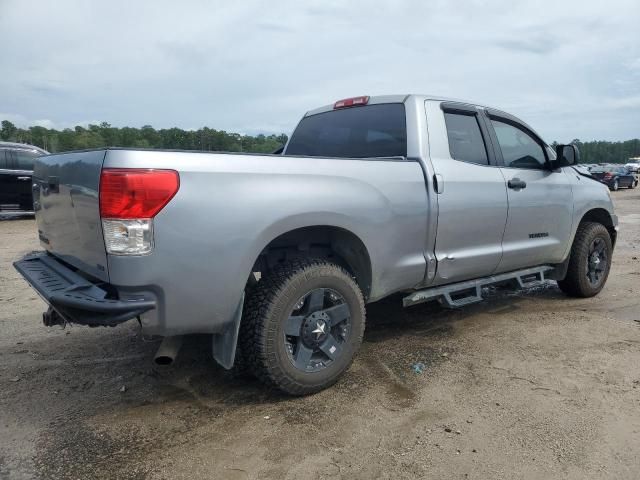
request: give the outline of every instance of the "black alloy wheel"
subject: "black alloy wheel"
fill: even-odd
[[[333,289],[325,288],[316,288],[304,295],[296,304],[287,319],[283,335],[284,342],[290,359],[297,369],[307,372],[315,371],[325,368],[342,354],[344,342],[348,341],[350,332],[351,318],[349,307],[342,296]]]

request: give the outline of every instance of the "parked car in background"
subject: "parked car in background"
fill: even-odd
[[[635,175],[628,169],[624,166],[609,165],[607,166],[601,166],[593,167],[590,171],[591,175],[601,182],[607,185],[610,189],[615,191],[622,187],[631,188],[636,188],[638,181]]]
[[[34,160],[39,156],[48,154],[48,152],[36,146],[25,144],[6,142],[0,142],[0,213],[33,213],[32,179]]]
[[[630,161],[624,166],[632,172],[638,174],[636,173],[640,173],[640,159],[634,159],[629,159]]]

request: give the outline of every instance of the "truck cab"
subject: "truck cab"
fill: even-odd
[[[509,113],[476,103],[428,95],[399,95],[347,99],[308,112],[298,125],[285,148],[284,155],[298,155],[352,157],[397,157],[420,162],[427,188],[429,213],[427,220],[430,234],[425,237],[424,254],[427,261],[423,286],[435,286],[542,264],[559,264],[567,257],[578,223],[575,217],[590,210],[583,198],[584,194],[607,206],[606,210],[613,212],[608,192],[568,165],[558,166],[556,153],[531,126]]]

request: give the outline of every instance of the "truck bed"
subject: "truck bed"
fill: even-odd
[[[374,300],[390,292],[412,287],[423,280],[425,272],[425,248],[429,215],[423,172],[419,162],[396,158],[352,159],[126,149],[104,149],[45,156],[35,165],[36,199],[36,217],[41,243],[50,255],[59,258],[96,282],[106,282],[116,290],[121,299],[144,297],[157,303],[158,307],[142,316],[143,328],[151,334],[215,333],[224,330],[240,306],[242,292],[254,265],[264,248],[279,236],[294,229],[324,225],[353,232],[366,246],[372,261],[369,300]],[[179,192],[154,219],[154,247],[152,254],[136,256],[106,255],[98,203],[100,171],[114,168],[173,169],[180,174]]]

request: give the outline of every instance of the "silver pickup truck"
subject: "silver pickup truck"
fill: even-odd
[[[272,155],[144,150],[111,148],[51,155],[37,159],[34,174],[34,205],[40,241],[45,250],[15,262],[15,267],[51,306],[43,316],[45,325],[77,324],[111,326],[137,318],[144,333],[165,336],[158,359],[168,361],[174,357],[182,334],[212,334],[214,359],[228,370],[238,362],[267,383],[295,395],[309,394],[331,385],[348,368],[361,343],[365,325],[365,304],[402,291],[405,306],[435,299],[452,308],[482,300],[483,288],[494,283],[523,287],[551,279],[569,296],[597,295],[607,279],[618,226],[608,189],[577,167],[578,151],[570,144],[551,149],[528,125],[508,113],[481,105],[417,94],[350,98],[310,111],[302,118],[282,152]]]

